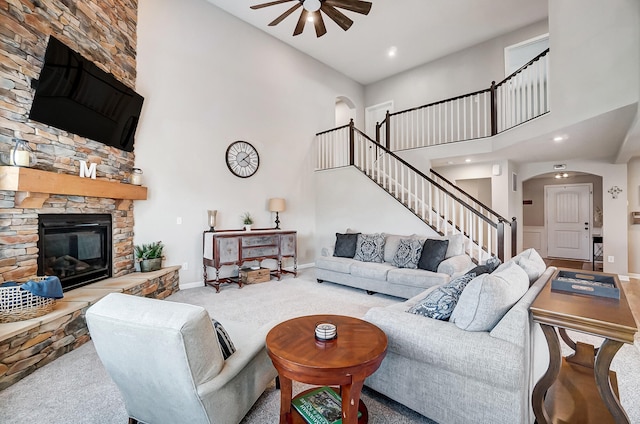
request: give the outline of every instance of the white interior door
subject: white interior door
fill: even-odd
[[[376,130],[376,123],[384,121],[386,117],[386,111],[393,112],[393,101],[389,101],[365,108],[365,132],[371,139],[375,140]]]
[[[590,260],[591,221],[592,189],[591,184],[576,184],[572,185],[561,185],[545,186],[546,221],[548,237],[548,257],[584,260]]]

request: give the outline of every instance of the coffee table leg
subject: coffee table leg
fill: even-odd
[[[291,412],[292,390],[292,380],[281,375],[279,376],[280,384],[281,399],[280,416],[280,424],[287,424],[287,419]]]
[[[358,420],[358,410],[361,390],[363,386],[364,380],[359,381],[354,381],[349,385],[341,386],[342,407],[343,419],[343,424],[357,424]]]

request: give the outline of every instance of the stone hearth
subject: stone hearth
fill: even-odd
[[[121,277],[106,279],[65,293],[64,298],[57,301],[53,312],[37,318],[10,323],[0,324],[0,391],[64,354],[87,342],[90,338],[85,319],[85,312],[90,306],[109,293],[118,292],[134,295],[163,299],[179,290],[178,265],[147,273],[132,273]]]

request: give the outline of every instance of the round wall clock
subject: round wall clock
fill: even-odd
[[[243,178],[249,177],[255,174],[259,166],[259,156],[257,151],[250,143],[243,141],[236,141],[229,145],[226,152],[226,162],[229,169],[236,176]]]

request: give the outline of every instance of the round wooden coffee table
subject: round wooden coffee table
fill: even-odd
[[[363,403],[361,407],[360,394],[365,379],[378,369],[386,353],[387,338],[383,331],[371,323],[352,317],[333,315],[314,315],[295,318],[279,324],[268,333],[266,340],[267,351],[279,375],[281,394],[280,424],[300,422],[301,419],[295,410],[292,411],[292,379],[307,384],[327,386],[334,385],[340,386],[343,420],[344,424],[366,423],[368,417]],[[331,322],[337,326],[337,338],[330,341],[317,341],[314,335],[315,327],[318,322]],[[359,405],[363,413],[359,421],[357,416]]]

